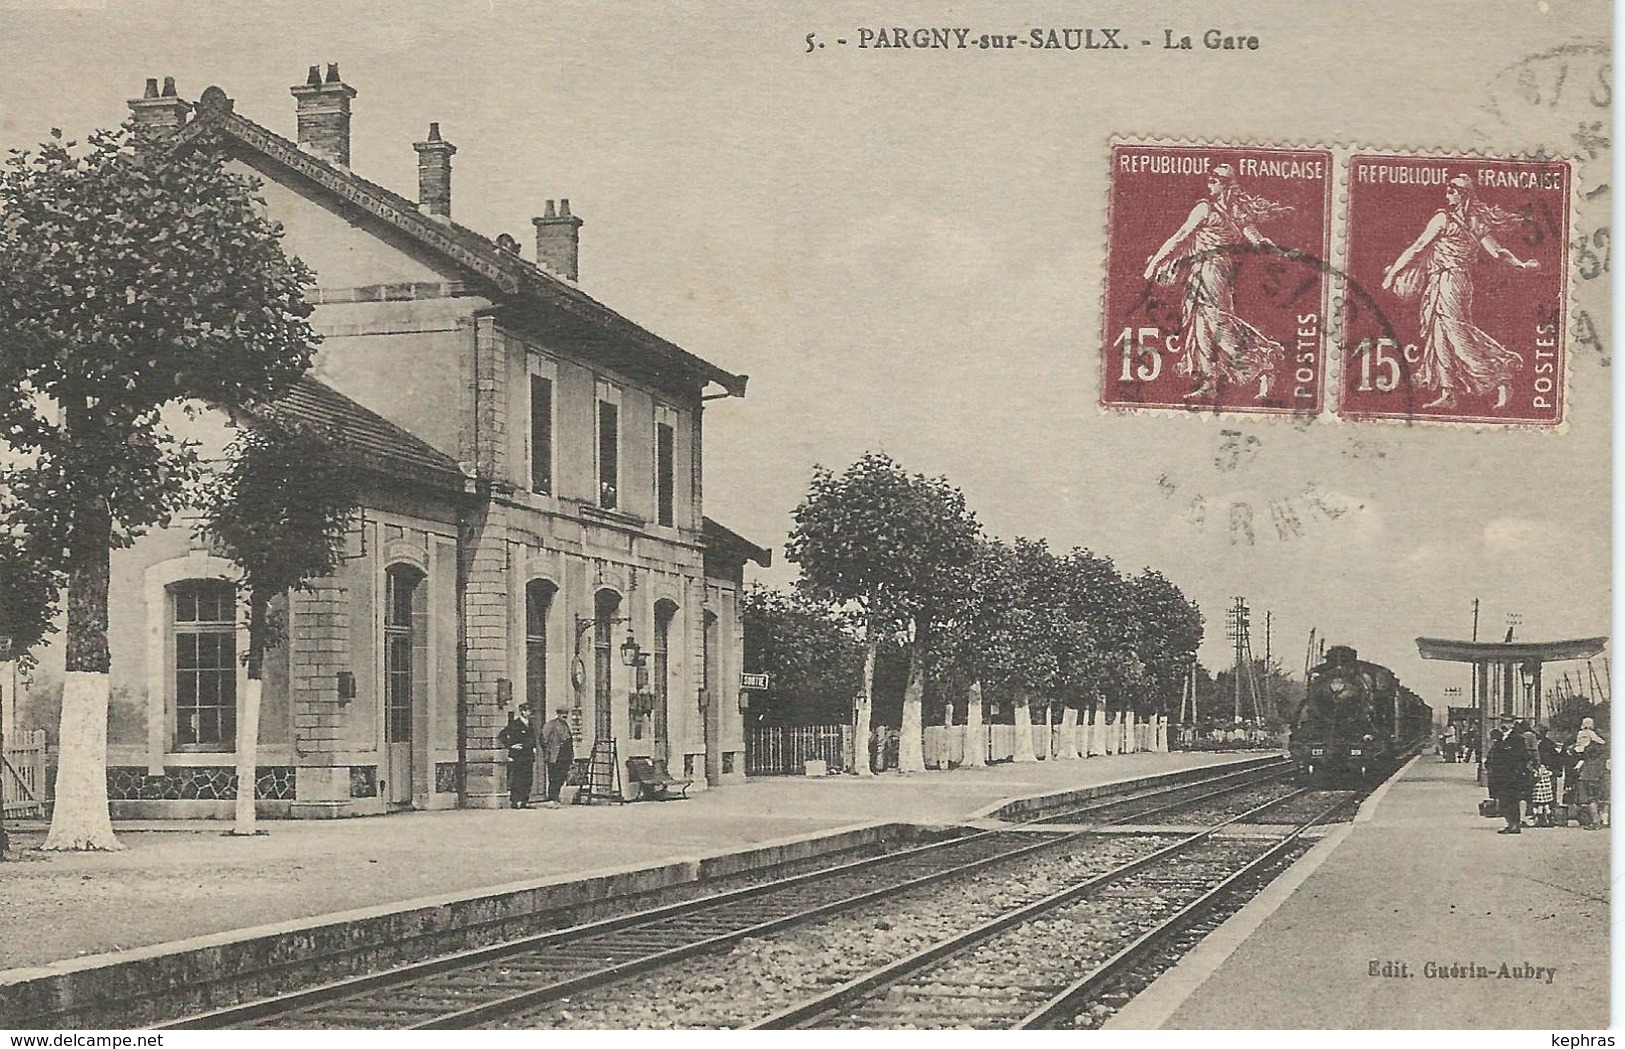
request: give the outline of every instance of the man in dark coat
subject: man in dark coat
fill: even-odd
[[[547,803],[550,808],[560,805],[559,798],[574,759],[573,746],[573,733],[568,722],[568,708],[561,707],[556,709],[555,716],[544,725],[541,734],[541,750],[546,765],[547,787]]]
[[[530,722],[530,706],[522,702],[515,718],[511,719],[498,736],[499,745],[506,749],[508,768],[508,782],[511,806],[515,808],[530,808],[529,797],[533,781],[536,752],[535,726]]]
[[[1522,806],[1530,791],[1529,765],[1531,756],[1522,733],[1510,728],[1491,748],[1488,765],[1488,784],[1490,796],[1496,799],[1499,811],[1506,821],[1506,826],[1498,834],[1521,834]]]

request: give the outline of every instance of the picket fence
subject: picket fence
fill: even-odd
[[[847,756],[850,752],[852,728],[846,725],[822,725],[818,726],[761,726],[749,728],[746,733],[746,774],[756,776],[802,774],[808,761],[823,761],[830,772],[838,772],[845,768]]]
[[[6,817],[44,816],[46,800],[46,732],[36,728],[16,734],[17,738],[7,735],[3,753],[0,753],[0,809]]]

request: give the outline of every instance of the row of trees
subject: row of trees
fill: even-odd
[[[817,467],[808,493],[796,510],[786,554],[801,569],[794,596],[755,591],[747,603],[747,660],[775,675],[775,692],[810,710],[827,709],[832,690],[843,701],[855,694],[851,714],[858,740],[869,736],[879,658],[886,646],[897,646],[905,656],[900,715],[899,769],[923,770],[923,715],[928,693],[945,712],[964,704],[969,725],[980,725],[985,699],[1009,701],[1018,725],[1030,722],[1033,709],[1061,708],[1063,726],[1075,724],[1079,711],[1163,713],[1178,692],[1202,638],[1202,615],[1174,584],[1152,569],[1126,577],[1107,558],[1082,548],[1056,554],[1043,539],[1006,541],[985,535],[961,492],[944,479],[909,473],[884,453],[867,453],[841,474]]]
[[[258,691],[264,654],[279,636],[269,612],[271,597],[331,571],[358,481],[320,437],[263,424],[238,439],[223,469],[214,470],[173,422],[203,404],[238,415],[278,400],[309,367],[317,342],[304,292],[314,281],[309,269],[282,250],[282,229],[266,215],[256,182],[226,168],[221,151],[205,135],[179,150],[125,129],[92,133],[82,147],[56,134],[36,152],[14,151],[0,167],[0,479],[0,634],[24,654],[51,632],[65,605],[65,669],[54,814],[45,849],[116,849],[106,794],[110,553],[169,523],[183,507],[204,505],[207,535],[240,566],[250,633],[249,690],[238,718],[239,830],[252,832]]]

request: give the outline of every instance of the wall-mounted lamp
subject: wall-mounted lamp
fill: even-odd
[[[624,666],[631,667],[639,667],[643,666],[647,658],[636,641],[630,628],[629,628],[626,639],[620,647],[621,658]]]
[[[620,647],[621,661],[625,667],[640,667],[645,665],[648,658],[636,641],[630,626],[626,638]],[[575,651],[578,660],[581,655],[581,644],[584,637],[597,626],[599,620],[577,616],[576,620]],[[609,625],[628,624],[632,621],[630,617],[618,616],[604,621]]]

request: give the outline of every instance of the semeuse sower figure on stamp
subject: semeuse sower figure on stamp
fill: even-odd
[[[1455,406],[1458,394],[1479,395],[1495,389],[1497,409],[1506,407],[1512,374],[1523,365],[1523,357],[1472,323],[1473,285],[1471,266],[1480,247],[1489,255],[1521,270],[1538,269],[1538,259],[1521,260],[1494,239],[1493,232],[1510,228],[1523,221],[1519,216],[1476,198],[1471,177],[1459,175],[1446,186],[1446,207],[1435,213],[1415,241],[1386,269],[1381,286],[1406,301],[1420,296],[1419,326],[1422,344],[1415,380],[1421,388],[1440,391],[1426,408]]]
[[[1257,224],[1294,209],[1249,194],[1236,183],[1232,166],[1222,163],[1214,168],[1207,182],[1209,195],[1196,203],[1179,229],[1147,260],[1144,278],[1166,285],[1184,279],[1181,322],[1178,335],[1181,354],[1175,370],[1198,381],[1187,400],[1212,394],[1216,380],[1236,385],[1258,384],[1257,400],[1267,396],[1274,366],[1285,354],[1284,347],[1235,314],[1235,285],[1240,261],[1235,246],[1277,247],[1257,229]]]

